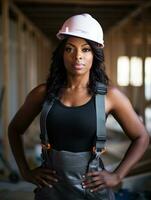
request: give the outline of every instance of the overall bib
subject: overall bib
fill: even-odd
[[[111,189],[106,188],[95,192],[90,192],[90,190],[82,187],[83,176],[88,172],[93,171],[99,171],[104,169],[103,163],[101,159],[101,152],[104,148],[104,144],[106,140],[105,121],[104,95],[106,91],[101,83],[97,89],[97,93],[95,96],[96,111],[97,123],[97,131],[96,151],[90,152],[91,151],[85,152],[80,152],[60,151],[50,148],[50,146],[47,134],[46,123],[46,119],[49,111],[54,103],[55,99],[54,97],[51,102],[45,101],[42,111],[40,124],[41,128],[41,139],[43,148],[42,153],[43,162],[42,167],[49,168],[56,171],[56,172],[59,177],[58,182],[54,183],[52,188],[48,187],[38,188],[35,189],[35,200],[114,200],[114,194]]]

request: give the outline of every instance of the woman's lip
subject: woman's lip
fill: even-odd
[[[78,63],[77,65],[77,63],[72,66],[76,69],[82,69],[84,66],[85,65],[81,63],[81,64]]]

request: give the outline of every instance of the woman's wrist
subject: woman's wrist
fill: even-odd
[[[22,177],[25,178],[27,175],[28,174],[30,173],[30,169],[27,165],[26,167],[22,167],[20,168],[20,172]]]
[[[116,174],[117,180],[119,183],[122,182],[122,181],[124,177],[120,171],[119,170],[115,170],[114,173]]]

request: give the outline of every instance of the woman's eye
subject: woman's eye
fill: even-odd
[[[90,52],[91,50],[91,48],[85,48],[81,51],[86,52]]]
[[[65,47],[65,51],[69,53],[73,52],[73,48],[69,47]]]

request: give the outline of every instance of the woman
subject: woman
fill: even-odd
[[[100,24],[88,14],[76,15],[66,20],[57,36],[62,41],[54,52],[49,76],[46,84],[42,84],[31,91],[27,97],[24,103],[11,122],[9,126],[9,138],[10,144],[21,174],[25,180],[37,185],[35,199],[51,199],[55,200],[64,199],[74,199],[78,200],[87,199],[114,199],[110,189],[118,185],[143,155],[149,143],[149,138],[145,128],[134,111],[128,99],[116,88],[108,84],[108,78],[105,73],[103,63],[104,59],[103,52],[103,33]],[[105,110],[106,116],[111,113],[121,125],[124,131],[131,140],[131,144],[119,166],[113,172],[109,172],[103,168],[100,170],[88,172],[84,169],[79,179],[75,178],[79,168],[89,162],[89,155],[96,141],[96,122],[94,101],[97,81],[107,86],[107,92],[105,96]],[[43,151],[44,163],[42,166],[35,169],[30,169],[25,157],[22,142],[22,136],[35,117],[41,112],[44,102],[52,102],[53,98],[55,100],[51,108],[42,124],[46,124],[47,136],[52,148],[51,150],[44,145]],[[76,173],[70,178],[80,182],[81,187],[75,188],[68,181],[69,174],[66,175],[66,172],[62,171],[64,167],[72,171],[71,174]],[[62,157],[66,159],[70,157],[70,159],[62,162]],[[46,156],[49,161],[45,163]],[[81,160],[78,157],[82,155]],[[84,158],[88,155],[88,158]]]

